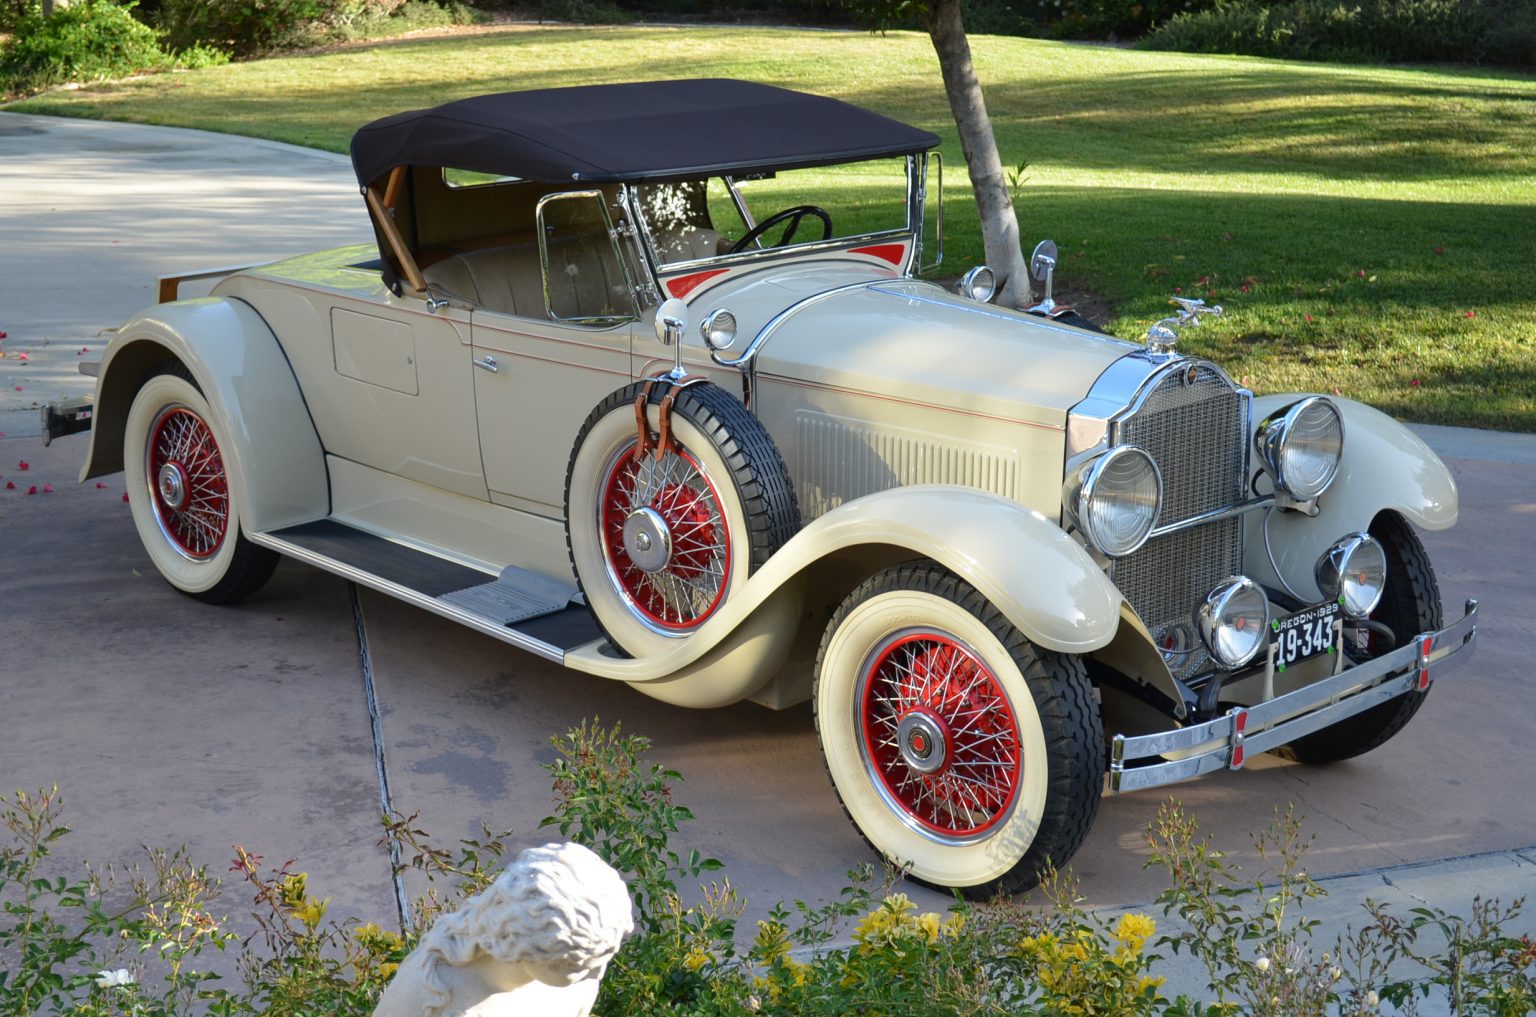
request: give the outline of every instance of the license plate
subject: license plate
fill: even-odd
[[[1275,648],[1275,665],[1277,671],[1284,671],[1287,667],[1319,655],[1335,653],[1335,623],[1340,612],[1339,603],[1331,602],[1299,611],[1285,619],[1272,622],[1271,642]]]

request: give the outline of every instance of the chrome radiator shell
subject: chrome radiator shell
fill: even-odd
[[[1135,444],[1149,453],[1163,476],[1163,499],[1157,529],[1244,503],[1249,472],[1248,438],[1251,396],[1213,363],[1186,358],[1131,354],[1117,372],[1106,372],[1103,385],[1121,386],[1120,397],[1098,385],[1083,406],[1099,411],[1118,402],[1120,410],[1107,415],[1094,448],[1067,450],[1076,460],[1119,444]],[[1218,582],[1243,571],[1244,527],[1240,517],[1230,517],[1151,537],[1139,550],[1112,563],[1111,577],[1157,641],[1173,675],[1185,681],[1211,669],[1210,659],[1194,631],[1194,608]],[[1140,384],[1126,393],[1127,376],[1137,363],[1144,369]],[[1093,433],[1091,418],[1068,429],[1074,433]]]

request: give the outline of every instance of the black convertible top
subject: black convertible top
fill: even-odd
[[[939,144],[938,136],[839,101],[757,83],[727,79],[693,79],[544,89],[483,95],[382,118],[361,128],[352,139],[351,156],[360,184],[366,188],[398,165],[442,166],[550,182],[573,180],[597,182],[661,180],[814,166],[925,151]]]

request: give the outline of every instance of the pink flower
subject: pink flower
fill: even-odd
[[[22,362],[26,363],[29,359],[28,353],[22,352],[18,354],[18,359]]]
[[[48,494],[55,492],[52,483],[45,483],[42,487],[43,493]]]

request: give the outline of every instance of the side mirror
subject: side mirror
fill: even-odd
[[[656,336],[662,344],[669,347],[679,345],[687,325],[687,304],[679,298],[672,297],[663,302],[657,309],[655,321]]]

